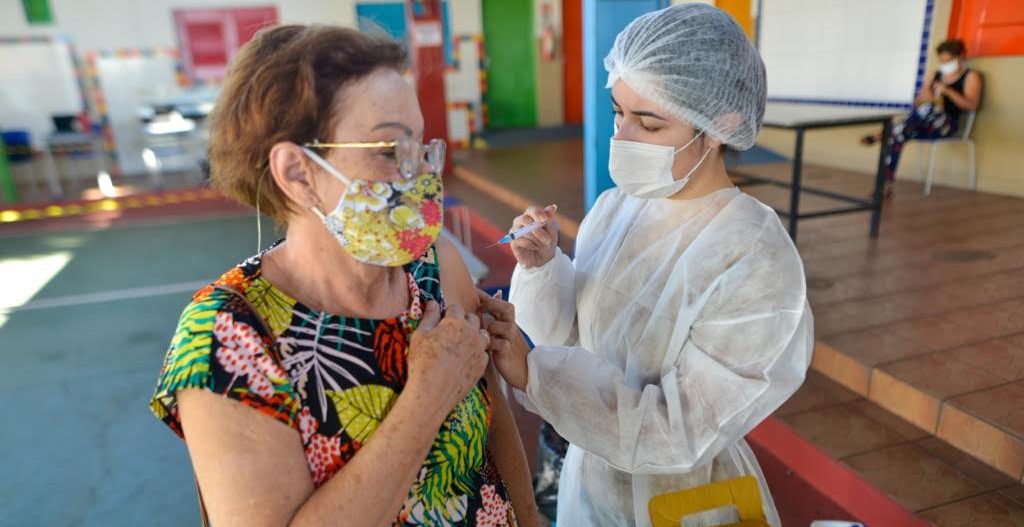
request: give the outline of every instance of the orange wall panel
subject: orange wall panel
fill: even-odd
[[[751,0],[716,0],[716,7],[726,12],[733,17],[742,28],[750,39],[754,41],[754,26],[752,12]]]
[[[1020,0],[955,0],[950,22],[949,37],[963,39],[967,47],[969,56],[1005,56],[1024,55],[1024,3]]]
[[[581,0],[563,0],[562,8],[564,59],[564,119],[567,124],[581,124],[583,120],[583,63],[582,48],[583,44],[582,27],[582,5]]]

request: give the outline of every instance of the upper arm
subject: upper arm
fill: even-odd
[[[154,413],[186,440],[205,502],[217,525],[284,525],[313,488],[296,420],[298,400],[287,374],[269,347],[270,340],[258,317],[240,297],[214,290],[195,299],[183,312],[169,350],[151,404]]]
[[[787,348],[800,324],[806,305],[806,282],[798,255],[781,229],[762,234],[752,248],[725,271],[717,288],[701,311],[691,330],[690,337],[694,344],[718,361],[731,367],[756,367],[773,360],[776,355]]]
[[[440,278],[442,290],[448,303],[455,303],[468,313],[476,313],[479,304],[475,287],[466,265],[457,247],[442,235],[436,243],[440,268]]]
[[[930,93],[934,81],[929,81],[923,82],[921,87],[918,93],[918,97],[926,96]],[[925,79],[930,79],[928,78],[934,79],[934,76],[926,76]]]
[[[287,525],[295,513],[312,493],[314,489],[300,436],[294,429],[237,402],[206,390],[188,389],[179,392],[179,413],[189,452],[211,523],[220,527],[235,525]]]
[[[500,428],[503,423],[506,412],[510,411],[501,380],[492,361],[488,366],[484,377],[487,383],[488,391],[491,396],[492,402],[492,424],[489,435],[493,438],[496,432],[500,432]]]
[[[154,414],[183,438],[178,409],[178,393],[187,389],[202,389],[237,400],[295,429],[299,407],[298,397],[286,372],[270,347],[272,338],[258,316],[243,299],[218,290],[197,297],[183,311],[167,354],[150,405]]]
[[[968,99],[971,104],[969,111],[976,111],[980,102],[980,100],[983,88],[983,80],[981,75],[977,72],[971,71],[966,80],[964,88],[964,96]]]

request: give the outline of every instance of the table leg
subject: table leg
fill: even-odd
[[[881,216],[883,203],[884,199],[883,195],[885,182],[885,174],[887,166],[888,145],[891,133],[892,121],[888,119],[883,122],[882,134],[880,144],[880,150],[872,205],[873,207],[871,221],[870,234],[871,238],[877,238],[879,234]]]
[[[42,159],[44,175],[49,189],[51,199],[60,199],[64,197],[64,192],[55,156],[53,154],[51,147],[48,145],[41,155]]]
[[[109,174],[105,160],[106,155],[102,139],[95,138],[90,141],[91,155],[93,155],[96,166],[97,176],[101,173],[106,172]]]
[[[796,138],[793,162],[793,168],[791,194],[791,203],[789,209],[789,234],[795,242],[797,235],[797,228],[799,216],[799,204],[802,185],[802,168],[803,146],[805,129],[801,127],[796,129]]]

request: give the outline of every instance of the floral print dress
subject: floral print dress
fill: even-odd
[[[151,411],[183,439],[175,393],[180,389],[201,388],[226,396],[282,422],[301,435],[312,480],[318,488],[345,466],[372,437],[405,386],[410,338],[422,315],[422,308],[429,299],[443,303],[436,249],[432,247],[424,256],[405,267],[412,304],[401,316],[380,320],[343,317],[312,310],[280,291],[262,277],[260,254],[249,259],[197,292],[182,314],[151,401]],[[401,511],[396,511],[395,525],[505,526],[517,524],[506,489],[487,450],[491,400],[485,380],[481,380],[453,410],[439,432]]]

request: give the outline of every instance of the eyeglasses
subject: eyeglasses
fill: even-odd
[[[403,178],[408,179],[419,174],[423,164],[427,165],[431,172],[438,174],[444,172],[446,145],[442,139],[433,139],[426,144],[422,144],[410,138],[404,137],[395,141],[367,142],[322,143],[318,140],[302,144],[308,148],[393,148],[395,157],[396,165]]]

